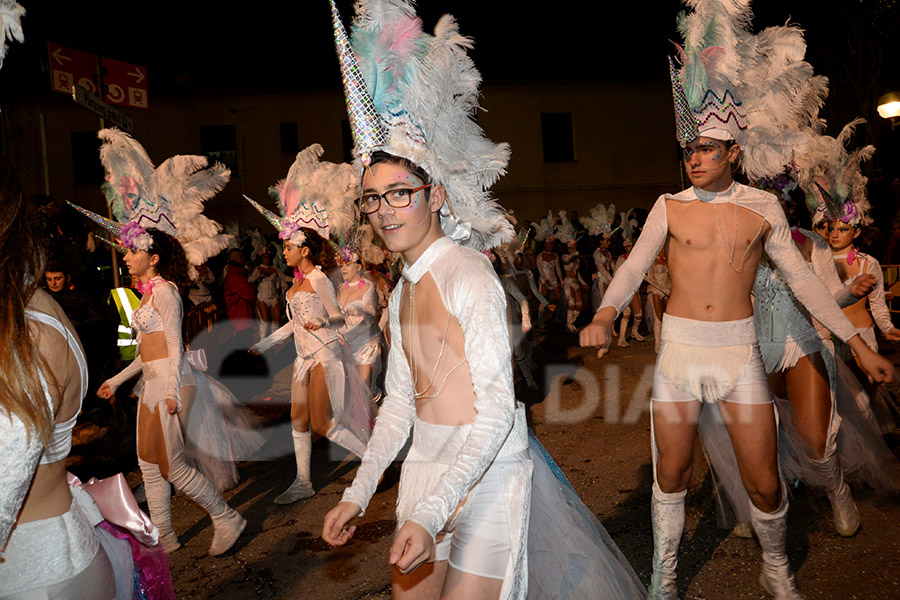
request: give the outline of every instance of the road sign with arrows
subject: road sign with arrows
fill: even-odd
[[[148,109],[148,89],[147,70],[145,66],[136,65],[107,58],[102,58],[104,84],[106,88],[105,102],[114,105]]]
[[[93,94],[98,94],[97,73],[97,59],[95,55],[90,54],[53,43],[48,41],[48,50],[50,63],[51,83],[53,91],[71,95],[73,86],[78,86]]]
[[[51,86],[54,91],[71,95],[73,86],[80,87],[111,105],[148,109],[148,84],[147,67],[105,58],[101,59],[103,91],[102,95],[98,85],[98,56],[53,43],[48,41],[48,49],[51,77]]]

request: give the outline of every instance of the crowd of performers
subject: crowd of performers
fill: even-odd
[[[237,463],[253,457],[264,441],[230,389],[209,375],[204,351],[184,348],[185,307],[209,304],[220,285],[234,337],[251,355],[264,356],[293,337],[295,351],[290,388],[290,425],[297,477],[274,501],[293,504],[317,493],[309,465],[314,432],[362,459],[351,486],[325,518],[321,536],[335,547],[349,542],[386,469],[411,440],[400,474],[396,534],[388,556],[397,598],[678,598],[676,567],[697,432],[721,492],[720,517],[740,535],[756,536],[762,549],[761,586],[776,599],[801,599],[785,550],[789,482],[799,481],[826,491],[839,535],[854,535],[861,524],[848,481],[897,492],[900,471],[881,434],[898,428],[896,407],[883,388],[894,367],[877,353],[875,326],[891,341],[900,340],[887,309],[880,265],[853,244],[871,220],[860,165],[874,149],[847,150],[855,121],[834,138],[823,133],[816,117],[828,85],[803,61],[804,39],[796,26],[773,27],[753,35],[748,2],[693,1],[681,22],[680,69],[671,64],[677,135],[692,188],[660,196],[648,214],[598,205],[583,217],[564,212],[518,226],[488,194],[509,160],[509,146],[490,142],[472,119],[479,79],[452,18],[445,17],[429,36],[408,1],[360,1],[351,39],[332,2],[333,27],[355,146],[354,164],[325,163],[317,143],[300,152],[284,179],[271,188],[278,212],[247,198],[272,226],[272,232],[225,230],[203,215],[203,206],[229,182],[229,169],[198,156],[175,155],[156,167],[140,143],[114,128],[98,132],[112,219],[75,207],[105,232],[96,236],[122,252],[134,290],[117,296],[115,312],[129,316],[118,335],[124,369],[93,387],[78,328],[55,300],[66,286],[65,272],[47,266],[44,240],[11,163],[0,160],[0,327],[8,341],[0,352],[0,550],[0,598],[174,598],[167,557],[181,546],[171,516],[171,485],[208,511],[214,529],[209,555],[222,555],[236,543],[248,523],[221,495],[238,481]],[[534,325],[607,352],[651,335],[657,351],[651,406],[653,563],[649,591],[530,429],[515,393],[515,370],[535,389],[529,334]],[[86,394],[110,399],[137,377],[136,451],[150,518],[139,507],[121,477],[83,483],[64,471],[73,429]],[[1,0],[4,29],[20,39],[21,6]],[[218,255],[228,259],[221,275],[211,266]]]

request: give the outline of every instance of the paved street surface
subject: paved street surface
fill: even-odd
[[[174,525],[184,546],[171,556],[172,574],[179,599],[322,599],[351,600],[389,597],[388,551],[393,531],[398,469],[389,470],[349,546],[333,550],[320,539],[323,516],[336,504],[355,473],[356,463],[341,460],[345,454],[323,439],[313,445],[313,481],[318,493],[313,498],[287,506],[274,505],[273,500],[294,478],[295,466],[289,434],[288,407],[290,356],[284,352],[274,358],[272,382],[258,383],[250,405],[271,438],[265,449],[271,460],[241,464],[242,481],[225,496],[249,520],[249,526],[234,549],[220,558],[205,555],[212,536],[211,522],[202,510],[181,494],[173,499]],[[654,354],[652,340],[617,349],[601,361],[590,351],[567,347],[575,338],[550,336],[536,358],[544,367],[541,393],[529,395],[526,387],[519,396],[530,402],[530,415],[535,433],[563,469],[584,501],[598,516],[646,585],[651,565],[649,417],[647,410]],[[810,599],[900,599],[900,501],[895,497],[879,497],[867,490],[855,491],[864,527],[854,538],[841,538],[834,532],[828,501],[801,486],[792,491],[788,551],[803,594]],[[687,522],[680,555],[679,580],[682,597],[693,599],[766,598],[757,582],[761,561],[757,542],[736,537],[716,526],[712,486],[698,443],[687,506]],[[81,427],[71,466],[78,475],[104,475],[124,464],[133,487],[141,481],[134,464],[134,434],[111,425],[103,429],[90,425]],[[888,354],[897,363],[900,356]]]

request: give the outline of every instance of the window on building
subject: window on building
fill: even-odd
[[[86,132],[71,132],[73,175],[73,182],[78,185],[98,185],[104,182],[105,172],[99,158],[99,151],[101,143],[95,130]]]
[[[297,154],[299,151],[299,146],[298,127],[297,122],[284,122],[279,124],[281,154]]]
[[[541,120],[542,142],[543,148],[543,158],[545,163],[560,162],[570,162],[575,160],[574,145],[574,138],[572,118],[572,113],[568,112],[561,113],[541,113]]]
[[[238,164],[237,155],[236,130],[235,125],[226,125],[222,126],[200,126],[201,146],[201,153],[225,165],[231,169],[233,175],[237,175],[237,168]]]

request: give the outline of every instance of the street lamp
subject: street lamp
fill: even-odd
[[[890,120],[892,129],[894,129],[900,121],[900,97],[900,93],[896,92],[889,92],[881,97],[878,101],[877,112],[882,117]]]

